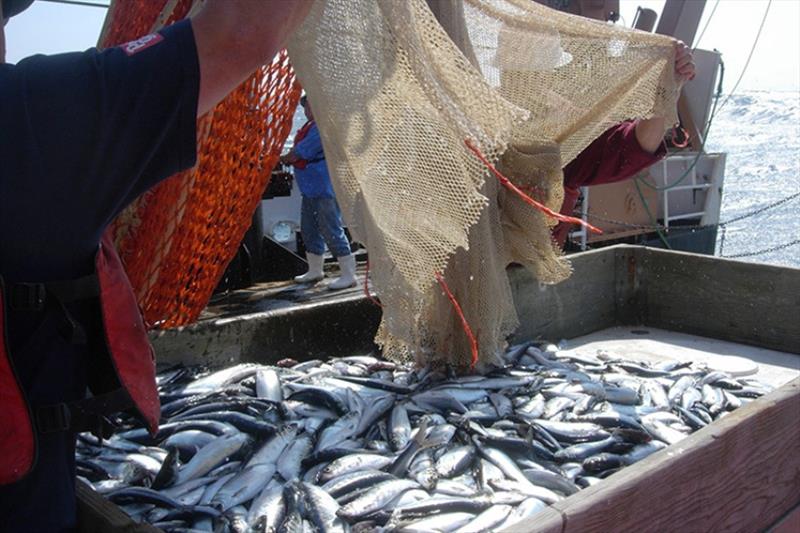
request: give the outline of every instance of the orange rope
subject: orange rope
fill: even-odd
[[[679,148],[685,148],[689,145],[690,139],[690,134],[681,126],[678,125],[672,128],[671,135],[671,141],[674,147]],[[684,137],[684,141],[680,142],[677,139],[676,132],[680,131]]]
[[[603,234],[602,230],[579,218],[564,215],[556,212],[532,198],[515,185],[506,177],[496,169],[480,151],[469,139],[465,139],[465,144],[498,179],[502,185],[516,194],[524,201],[538,210],[551,217],[563,222],[582,225],[594,233]]]
[[[378,306],[382,308],[383,306],[380,301],[373,297],[369,289],[369,259],[366,263],[366,268],[364,280],[364,291],[366,296],[369,301]]]
[[[435,275],[436,279],[446,294],[454,308],[462,324],[462,326],[470,342],[472,355],[470,369],[474,369],[478,361],[478,348],[476,339],[467,321],[459,304],[447,285],[441,274],[437,272]]]

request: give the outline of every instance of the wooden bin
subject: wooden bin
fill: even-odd
[[[513,531],[577,532],[594,531],[761,531],[774,526],[775,531],[800,531],[800,377],[662,451],[550,507]],[[510,273],[521,324],[515,340],[574,338],[617,325],[648,326],[798,354],[797,364],[800,368],[800,270],[634,246],[620,245],[570,256],[575,272],[566,282],[552,286],[540,285],[523,268],[511,268]],[[222,366],[244,361],[270,363],[285,357],[305,359],[370,351],[381,310],[362,297],[351,296],[287,309],[201,322],[190,327],[159,333],[152,338],[160,364],[207,363]],[[103,500],[97,495],[84,495],[93,505],[82,504],[84,524],[103,520]],[[133,531],[130,527],[115,521],[118,530]]]

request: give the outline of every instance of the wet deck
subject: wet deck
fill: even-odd
[[[358,284],[354,287],[337,291],[328,290],[327,284],[339,276],[338,268],[332,264],[326,264],[326,278],[320,282],[308,284],[298,284],[291,280],[260,283],[247,288],[215,294],[199,318],[199,322],[210,321],[266,312],[282,310],[305,304],[328,303],[360,297],[364,295],[365,264],[359,264],[357,270]]]

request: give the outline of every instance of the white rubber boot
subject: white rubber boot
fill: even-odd
[[[328,284],[328,290],[339,290],[355,286],[357,284],[356,273],[356,262],[355,257],[352,253],[348,255],[337,258],[341,273],[340,277]]]
[[[294,281],[298,283],[309,283],[318,281],[324,278],[323,265],[324,259],[322,255],[318,255],[307,252],[306,257],[309,269],[305,274],[294,277]]]

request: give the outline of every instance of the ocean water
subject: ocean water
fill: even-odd
[[[727,152],[720,221],[724,224],[724,243],[720,255],[721,227],[717,243],[717,256],[730,257],[745,254],[740,260],[800,268],[800,239],[800,196],[757,214],[729,224],[725,222],[770,206],[792,195],[800,194],[800,92],[742,92],[734,95],[725,103],[725,95],[721,99],[706,142],[706,150],[710,152]],[[793,242],[797,243],[780,249],[774,249]]]

